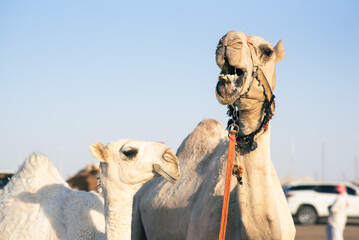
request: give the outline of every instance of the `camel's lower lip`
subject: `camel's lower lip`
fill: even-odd
[[[231,83],[226,83],[218,82],[216,89],[217,89],[217,93],[220,97],[225,98],[229,97],[230,96],[237,91],[233,86]]]
[[[223,105],[230,105],[234,103],[240,96],[240,95],[237,89],[231,89],[230,87],[231,90],[224,88],[226,87],[221,86],[221,83],[218,83],[216,89],[216,95],[218,102],[222,104]]]
[[[175,184],[179,178],[180,176],[180,174],[179,173],[175,174],[171,174],[164,170],[160,165],[156,164],[154,164],[153,167],[156,172],[160,175],[162,176],[167,180],[173,184]]]
[[[224,102],[231,102],[234,98],[238,98],[239,92],[240,92],[243,85],[243,81],[245,74],[243,74],[239,76],[236,74],[224,74],[220,73],[218,78],[219,80],[216,87],[216,93],[217,97],[222,104],[224,104]]]

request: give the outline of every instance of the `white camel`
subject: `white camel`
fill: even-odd
[[[164,144],[125,139],[112,142],[107,146],[97,143],[90,145],[90,150],[94,157],[100,161],[100,178],[104,199],[98,194],[94,192],[77,191],[69,188],[47,156],[40,154],[31,154],[25,161],[9,183],[3,190],[0,196],[0,239],[15,240],[22,240],[31,239],[35,240],[70,239],[131,239],[131,225],[133,196],[144,183],[158,176],[162,175],[173,184],[179,177],[178,161],[172,150]]]
[[[244,171],[242,185],[237,183],[237,178],[233,176],[232,180],[228,220],[226,234],[226,239],[294,239],[295,233],[294,223],[278,178],[270,157],[270,129],[268,125],[274,106],[272,102],[272,91],[275,85],[275,64],[286,55],[281,41],[274,47],[262,38],[255,36],[249,37],[241,32],[230,31],[220,41],[217,47],[216,56],[217,63],[221,70],[216,90],[217,99],[221,104],[230,105],[230,113],[233,119],[230,123],[235,123],[239,131],[237,139],[237,147],[235,163],[243,167]],[[182,176],[177,185],[172,186],[159,179],[148,183],[138,192],[135,198],[133,224],[133,239],[218,239],[220,228],[222,203],[224,187],[228,144],[228,134],[223,126],[215,120],[204,120],[198,126],[183,142],[177,153],[179,159]]]

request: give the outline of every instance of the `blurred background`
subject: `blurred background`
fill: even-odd
[[[284,179],[289,177],[352,181],[359,178],[358,154],[359,144],[359,84],[358,80],[359,32],[359,2],[326,0],[310,1],[178,1],[53,1],[19,1],[0,1],[0,169],[16,170],[27,155],[35,150],[48,155],[65,178],[94,161],[88,150],[88,145],[97,140],[105,144],[113,140],[127,138],[164,142],[176,151],[183,140],[202,119],[209,118],[217,119],[225,126],[227,121],[226,108],[216,101],[214,90],[219,72],[215,62],[215,49],[220,38],[229,30],[239,30],[251,35],[259,35],[274,45],[282,39],[287,55],[277,66],[276,111],[272,122],[272,139],[271,143],[272,159],[280,178]]]

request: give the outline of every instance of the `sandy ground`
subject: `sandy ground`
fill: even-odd
[[[326,225],[326,221],[322,221],[318,224],[310,226],[296,225],[296,228],[297,232],[295,240],[326,240],[326,231],[325,233]],[[359,238],[359,220],[355,219],[356,220],[348,220],[346,227],[344,231],[344,239],[347,240],[358,240]]]

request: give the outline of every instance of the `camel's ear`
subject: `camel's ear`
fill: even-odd
[[[274,50],[276,53],[276,62],[278,62],[282,60],[285,55],[285,52],[282,41],[280,40],[276,45],[274,48]]]
[[[103,145],[103,144],[99,142],[96,142],[92,144],[89,146],[90,153],[91,152],[94,157],[95,158],[101,161],[107,162],[108,158],[108,151],[107,147]]]

